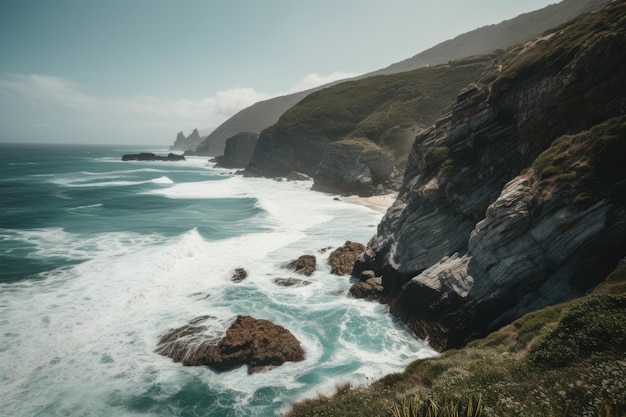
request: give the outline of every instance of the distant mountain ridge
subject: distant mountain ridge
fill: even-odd
[[[608,4],[611,0],[565,0],[560,3],[543,8],[494,25],[487,26],[471,31],[439,44],[410,58],[353,79],[360,79],[375,75],[399,73],[427,66],[445,63],[451,60],[487,52],[495,49],[508,47],[537,35],[553,27],[566,22],[585,12],[596,9]],[[256,103],[242,110],[217,127],[198,147],[196,151],[200,155],[218,156],[223,154],[226,139],[244,131],[258,133],[277,122],[282,114],[311,93],[342,82],[338,81],[305,91],[277,97]]]

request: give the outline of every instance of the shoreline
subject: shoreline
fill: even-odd
[[[378,211],[382,213],[386,213],[388,209],[397,199],[398,193],[393,193],[389,194],[366,197],[360,197],[356,195],[353,195],[343,198],[343,200],[349,203],[354,204],[365,206],[373,210]]]

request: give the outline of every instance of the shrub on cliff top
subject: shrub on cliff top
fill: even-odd
[[[531,351],[531,357],[533,362],[550,367],[561,366],[575,363],[592,355],[602,353],[621,357],[626,350],[626,296],[606,295],[595,295],[579,302],[566,309],[556,325]]]
[[[583,203],[593,200],[593,196],[602,198],[606,197],[616,200],[626,202],[626,165],[624,161],[626,157],[626,117],[621,116],[611,119],[577,135],[569,135],[563,136],[554,141],[547,149],[536,158],[532,165],[533,170],[544,193],[549,193],[551,189],[558,187],[563,191],[562,195],[569,196],[574,203]]]

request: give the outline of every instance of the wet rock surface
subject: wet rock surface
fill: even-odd
[[[169,330],[161,336],[158,342],[156,353],[172,358],[175,362],[179,362],[187,366],[207,366],[219,371],[227,371],[245,365],[249,366],[248,373],[258,372],[279,366],[288,361],[298,362],[304,359],[304,352],[299,342],[290,331],[267,320],[257,319],[250,316],[239,315],[223,334],[215,333],[215,318],[210,316],[202,316],[192,320],[187,324],[181,327]]]

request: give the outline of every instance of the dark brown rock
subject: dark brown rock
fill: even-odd
[[[287,268],[292,269],[297,273],[302,274],[308,276],[312,275],[316,268],[316,257],[313,255],[301,255],[298,259],[291,262],[287,264]]]
[[[363,244],[356,242],[346,241],[343,246],[336,249],[329,255],[328,262],[331,267],[331,273],[338,275],[351,275],[356,259],[364,252],[365,248]]]
[[[233,272],[231,277],[231,281],[237,283],[243,281],[246,277],[247,279],[247,272],[245,269],[241,268],[236,268]]]
[[[350,294],[356,298],[361,298],[373,300],[380,300],[383,296],[382,277],[375,277],[369,279],[365,281],[358,281],[354,283],[350,289]]]
[[[198,317],[182,327],[170,330],[161,336],[157,346],[156,353],[170,357],[175,361],[187,366],[195,366],[204,365],[220,371],[227,371],[246,364],[250,367],[248,373],[253,373],[279,366],[287,361],[300,361],[304,359],[304,352],[300,344],[293,334],[283,327],[266,320],[240,315],[226,331],[224,336],[220,338],[207,334],[208,326],[205,321],[215,318],[208,316]]]

